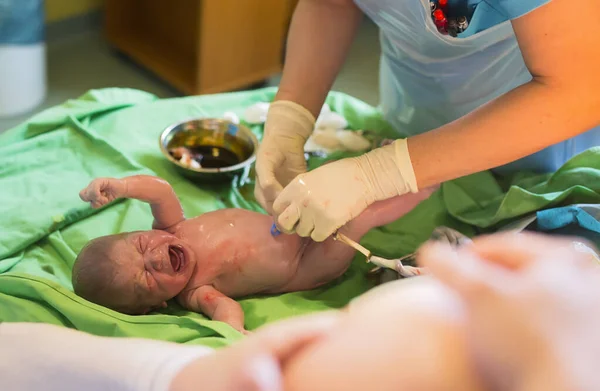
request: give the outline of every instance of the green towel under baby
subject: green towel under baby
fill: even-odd
[[[237,185],[196,185],[181,177],[164,159],[158,147],[158,135],[170,124],[189,118],[221,116],[227,110],[242,116],[245,109],[254,103],[271,101],[277,90],[268,88],[254,91],[162,100],[142,91],[123,89],[93,90],[81,97],[45,111],[0,136],[0,321],[22,321],[58,324],[99,335],[140,337],[220,347],[242,337],[227,325],[184,310],[172,302],[166,310],[145,316],[126,316],[85,301],[72,293],[70,270],[77,253],[87,241],[98,236],[127,231],[150,229],[152,219],[149,207],[141,202],[130,199],[95,212],[79,199],[78,192],[97,176],[121,177],[139,173],[157,175],[171,182],[181,200],[188,217],[225,207],[239,207],[263,212],[252,196],[253,182]],[[435,227],[442,225],[454,228],[470,236],[487,231],[534,211],[560,205],[600,202],[600,148],[594,148],[574,158],[552,175],[519,174],[499,181],[488,171],[444,184],[439,191],[402,219],[368,233],[361,243],[381,257],[397,257],[413,251],[428,238]],[[341,307],[373,285],[364,274],[370,267],[358,257],[345,276],[319,289],[270,297],[257,297],[240,300],[246,315],[246,328],[254,329],[266,323],[292,316]],[[351,129],[368,129],[389,137],[394,134],[376,109],[344,94],[332,92],[326,102],[348,120]],[[250,126],[260,139],[263,126]],[[314,158],[309,165],[314,168],[325,160]]]

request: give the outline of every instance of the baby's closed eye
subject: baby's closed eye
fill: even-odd
[[[140,254],[144,254],[145,251],[147,247],[147,243],[144,243],[143,237],[141,234],[138,238],[137,243],[138,250]]]
[[[150,291],[151,290],[157,285],[155,280],[154,277],[150,271],[146,270],[144,270],[143,274],[143,278],[145,282],[143,285],[147,287]]]

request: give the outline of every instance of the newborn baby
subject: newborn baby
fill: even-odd
[[[120,198],[133,198],[149,203],[154,217],[153,230],[125,233],[97,238],[88,243],[78,255],[73,268],[73,285],[75,293],[88,300],[123,313],[142,314],[167,305],[166,301],[174,298],[187,309],[205,314],[214,320],[225,322],[244,333],[244,315],[240,305],[233,298],[259,294],[272,294],[313,289],[342,275],[350,266],[355,250],[331,238],[321,243],[294,235],[271,236],[272,217],[243,209],[225,209],[207,213],[191,219],[186,219],[179,201],[171,186],[165,181],[153,176],[132,176],[123,179],[101,178],[92,181],[80,194],[81,199],[98,208]],[[387,224],[401,217],[434,191],[430,189],[420,193],[407,195],[376,203],[351,222],[339,231],[357,242],[369,229]]]

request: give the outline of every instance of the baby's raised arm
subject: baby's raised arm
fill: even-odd
[[[80,197],[83,201],[90,202],[93,208],[99,208],[119,198],[131,198],[140,200],[150,204],[154,220],[153,229],[166,229],[179,223],[185,219],[181,205],[174,191],[169,183],[157,177],[144,175],[138,175],[127,177],[122,179],[110,178],[98,178],[94,180],[84,189],[79,193]]]

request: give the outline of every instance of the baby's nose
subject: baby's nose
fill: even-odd
[[[151,262],[151,266],[157,271],[161,271],[163,268],[163,263],[162,261],[157,259],[158,260],[152,260]]]

